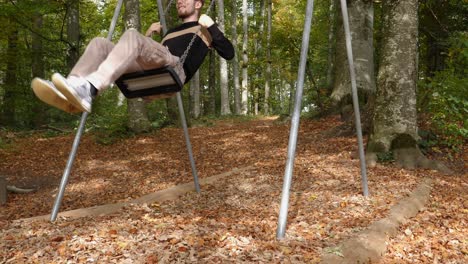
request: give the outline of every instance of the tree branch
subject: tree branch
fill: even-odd
[[[63,42],[70,46],[72,46],[72,44],[64,39],[63,36],[63,23],[61,32],[60,37],[59,39],[55,39],[49,38],[45,36],[36,30],[35,30],[29,26],[19,20],[18,20],[16,16],[11,16],[11,17],[14,21],[28,30],[32,33],[36,34],[36,35],[45,40],[51,42]],[[12,1],[14,0],[10,0],[10,3],[14,6],[19,10],[22,10]],[[66,14],[65,14],[64,19],[65,21],[66,15]]]

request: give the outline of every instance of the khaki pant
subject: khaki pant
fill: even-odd
[[[94,85],[99,91],[105,89],[123,74],[126,73],[152,69],[167,66],[176,66],[175,70],[183,84],[185,80],[185,75],[181,64],[177,65],[179,58],[171,54],[166,47],[148,37],[143,36],[137,30],[131,29],[124,33],[116,45],[104,38],[94,38],[88,45],[85,51],[76,64],[70,73],[70,75],[80,76],[86,79]]]

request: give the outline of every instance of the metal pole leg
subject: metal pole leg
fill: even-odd
[[[356,85],[356,80],[352,49],[351,40],[351,36],[350,32],[349,23],[346,0],[341,0],[341,7],[343,18],[343,25],[345,30],[346,46],[349,65],[352,90],[352,95],[355,117],[356,129],[358,140],[359,155],[360,159],[361,177],[362,187],[364,197],[369,195],[368,189],[366,167],[364,151],[362,131],[358,97]]]
[[[291,127],[288,148],[288,156],[285,171],[281,202],[277,230],[277,239],[284,238],[285,234],[287,220],[289,197],[290,188],[291,186],[297,140],[298,130],[300,118],[301,106],[307,57],[311,29],[313,10],[313,0],[307,0],[306,18],[304,26],[300,62],[298,73],[296,96],[295,97],[295,105],[291,123]]]
[[[88,114],[87,112],[83,112],[82,116],[78,130],[74,140],[71,152],[68,159],[67,164],[62,177],[59,189],[59,192],[56,198],[52,211],[50,221],[52,222],[56,220],[61,204],[64,194],[65,190],[72,167],[80,141],[85,125]]]
[[[200,189],[197,172],[193,155],[192,148],[188,132],[184,110],[183,105],[181,94],[179,91],[177,94],[177,101],[180,114],[181,122],[183,127],[185,139],[191,166],[193,176],[196,190],[199,194],[200,193]]]

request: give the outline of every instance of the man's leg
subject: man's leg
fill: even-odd
[[[172,55],[167,48],[155,41],[142,35],[135,30],[131,29],[126,31],[107,57],[99,66],[96,71],[83,78],[75,78],[73,75],[68,79],[63,78],[60,74],[54,74],[52,77],[53,82],[69,101],[83,111],[91,112],[92,96],[91,89],[95,87],[98,91],[106,88],[119,77],[126,72],[133,72],[144,69],[161,67],[167,65],[177,65],[178,57]]]
[[[172,55],[166,47],[155,41],[150,38],[144,36],[134,29],[131,29],[126,31],[104,62],[99,66],[97,70],[86,77],[85,78],[95,86],[99,90],[104,89],[124,73],[137,71],[146,69],[159,68],[168,65],[174,66],[178,62],[178,57]]]
[[[70,73],[69,77],[75,76],[84,77],[95,71],[99,66],[107,57],[114,47],[113,43],[107,39],[98,37],[91,40],[87,46],[83,54],[75,65]],[[79,109],[72,104],[55,86],[52,82],[38,78],[34,78],[31,84],[31,86],[36,96],[42,101],[61,110],[72,113],[83,111],[83,109]]]
[[[84,52],[69,74],[69,76],[74,76],[85,77],[98,69],[99,65],[107,58],[109,54],[115,46],[112,42],[105,38],[100,37],[96,37],[91,40],[88,44]]]

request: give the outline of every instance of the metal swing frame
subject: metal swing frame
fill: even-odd
[[[174,89],[178,89],[176,94],[178,107],[185,138],[188,153],[193,177],[196,191],[200,194],[200,187],[194,159],[184,111],[182,98],[180,92],[183,86],[177,76],[172,69],[159,69],[161,70],[154,70],[159,73],[169,73],[174,82],[176,82],[177,87],[172,87],[164,91],[154,92],[151,94],[161,94],[169,92],[174,92]],[[73,164],[74,160],[75,160],[81,137],[83,133],[86,121],[89,113],[85,112],[82,115],[69,157],[60,183],[59,190],[54,203],[50,219],[51,222],[55,221],[58,215]],[[124,0],[119,0],[116,6],[107,37],[108,40],[111,40],[115,29],[116,23],[120,13],[123,1]],[[166,13],[172,1],[168,4],[168,8],[164,11],[162,8],[161,0],[157,0],[159,14],[164,33],[167,32],[167,28],[165,18],[165,11]],[[132,96],[131,98],[136,97],[140,97],[138,96]]]
[[[295,97],[295,103],[293,115],[291,121],[291,126],[288,147],[287,161],[285,168],[284,180],[281,199],[277,230],[277,239],[282,239],[285,237],[290,191],[291,186],[295,155],[297,143],[297,138],[300,119],[301,106],[304,84],[304,80],[311,28],[313,13],[314,0],[307,0],[306,13],[302,42],[300,61],[298,73],[296,94]],[[349,65],[352,93],[353,105],[355,116],[357,137],[358,143],[360,161],[361,175],[361,183],[364,197],[369,195],[368,188],[366,167],[364,153],[361,124],[358,97],[357,93],[355,73],[351,41],[351,36],[349,26],[349,21],[346,0],[340,0],[345,34],[347,54]]]

